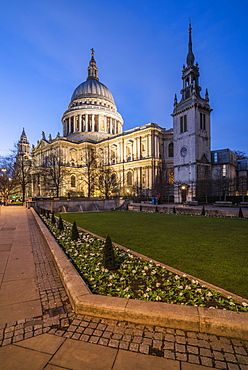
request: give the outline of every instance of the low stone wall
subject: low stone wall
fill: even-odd
[[[193,215],[202,215],[203,206],[197,206],[177,205],[171,204],[163,205],[155,205],[139,203],[132,203],[128,204],[128,211],[145,212],[152,212],[172,214],[174,213],[178,214]],[[231,208],[223,207],[224,208],[213,206],[205,206],[204,208],[206,216],[221,217],[239,217],[239,207],[235,207]],[[244,217],[248,218],[248,208],[242,209]]]
[[[89,199],[42,199],[27,201],[27,208],[33,207],[36,211],[38,206],[39,207],[50,211],[54,211],[55,213],[83,212],[112,211],[110,210],[121,209],[123,206],[123,209],[127,209],[127,201],[118,199],[109,200],[101,199],[97,199],[91,198]]]

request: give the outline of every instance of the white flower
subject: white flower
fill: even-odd
[[[147,272],[148,268],[147,265],[146,267],[145,265],[144,270],[146,270]]]
[[[231,302],[229,302],[229,305],[234,306],[235,306],[235,303]]]
[[[143,296],[143,297],[148,298],[149,297],[148,293],[145,293]]]
[[[198,288],[198,290],[197,288],[195,292],[197,293],[200,293],[201,295],[202,291],[202,290]]]
[[[242,304],[244,307],[248,307],[248,304],[246,302],[242,302]]]
[[[183,286],[181,285],[177,287],[179,288],[177,289],[183,289]]]
[[[188,276],[185,274],[183,274],[183,277],[186,278]]]
[[[208,297],[212,297],[214,295],[210,292],[209,292],[205,295]]]
[[[191,287],[188,285],[186,285],[185,288],[187,290],[191,290]]]
[[[156,298],[156,301],[160,301],[161,299],[160,295],[159,297],[158,295]]]
[[[153,290],[150,288],[148,286],[146,290],[147,292]]]
[[[152,273],[150,274],[155,275],[156,274],[156,270],[154,270],[150,272]]]
[[[136,272],[136,270],[132,270],[132,273],[135,274]]]
[[[156,287],[158,288],[161,284],[162,283],[156,283]]]

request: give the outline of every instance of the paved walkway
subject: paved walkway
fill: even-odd
[[[73,312],[66,294],[51,258],[50,253],[38,229],[30,211],[20,206],[2,207],[0,209],[0,370],[43,369],[49,370],[64,369],[109,369],[132,370],[141,369],[200,370],[212,368],[235,370],[248,370],[248,342],[205,334],[165,328],[141,325],[81,315],[77,315]]]

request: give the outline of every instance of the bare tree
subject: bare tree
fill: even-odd
[[[238,160],[243,159],[247,159],[248,157],[245,152],[237,150],[232,151],[235,153],[237,161]]]
[[[107,199],[109,199],[111,194],[113,193],[117,193],[119,189],[119,184],[117,179],[116,174],[112,167],[108,166],[102,166],[98,168],[98,188],[100,192],[101,195]]]
[[[84,150],[82,160],[84,171],[82,181],[86,184],[87,188],[87,196],[90,197],[94,195],[94,191],[97,185],[97,156],[94,148],[89,146]]]
[[[16,183],[14,180],[14,167],[15,157],[14,155],[15,154],[3,157],[0,158],[0,192],[1,196],[3,199],[5,204],[7,204],[9,197],[15,192],[16,188]]]
[[[27,190],[27,186],[31,183],[31,173],[30,175],[31,167],[31,160],[26,157],[24,156],[26,155],[17,155],[16,157],[16,161],[14,167],[14,173],[13,173],[15,181],[21,187],[22,199],[23,203],[25,200]]]
[[[55,149],[49,154],[45,157],[44,162],[42,168],[41,174],[45,177],[46,181],[46,187],[48,188],[50,182],[51,186],[51,187],[55,189],[56,197],[60,197],[60,192],[63,181],[70,173],[70,171],[68,168],[64,158],[60,149],[58,148],[56,149]]]

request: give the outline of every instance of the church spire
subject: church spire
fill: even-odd
[[[194,64],[194,59],[195,59],[192,49],[192,34],[191,19],[189,19],[189,30],[188,28],[189,35],[188,50],[188,54],[186,60],[187,66],[190,67],[188,66],[193,66]]]
[[[94,52],[95,52],[93,48],[91,50],[91,58],[88,69],[88,76],[87,80],[97,80],[97,81],[99,80],[98,75],[98,68],[96,66],[96,62],[94,58]]]

